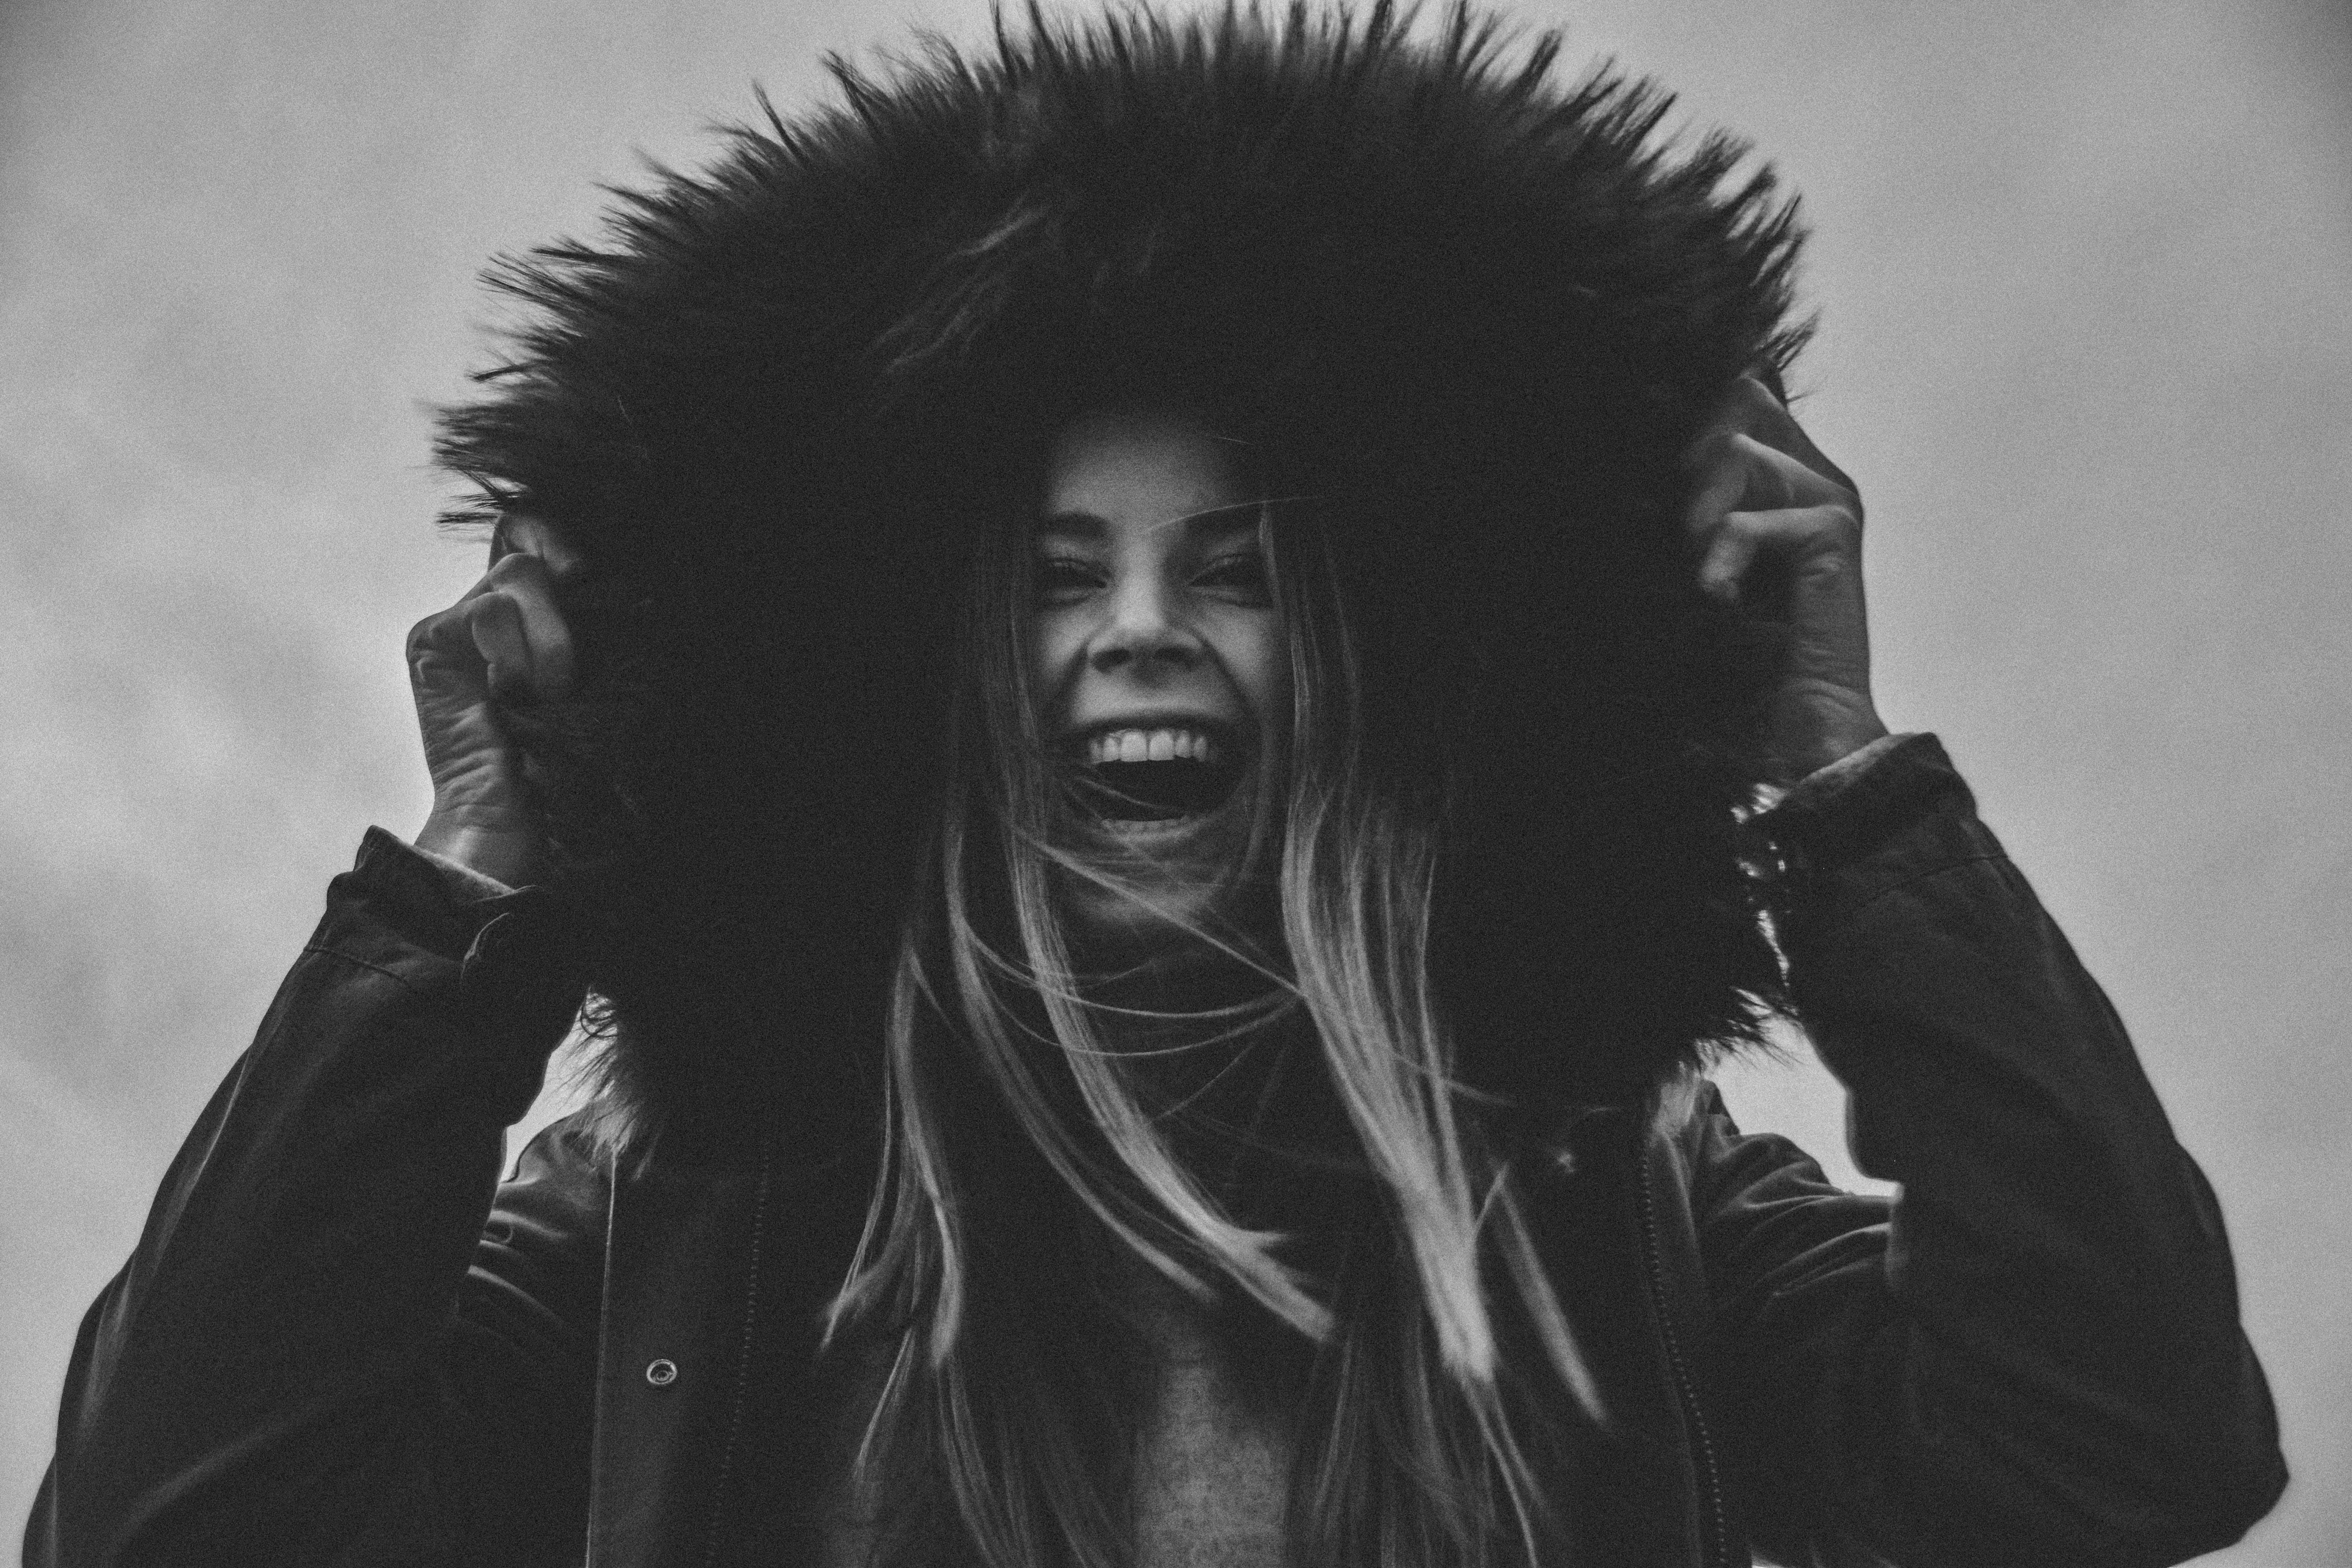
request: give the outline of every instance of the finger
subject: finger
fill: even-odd
[[[506,593],[489,593],[468,601],[464,608],[465,623],[475,649],[483,663],[487,689],[493,697],[509,700],[527,694],[533,686],[532,651],[520,605]]]
[[[1859,490],[1850,477],[1822,452],[1771,389],[1750,374],[1735,382],[1714,411],[1706,432],[1689,450],[1686,462],[1698,458],[1727,435],[1745,435],[1790,458],[1858,498]]]
[[[486,574],[463,594],[453,609],[460,609],[495,595],[510,599],[521,618],[521,632],[530,650],[528,690],[541,698],[555,698],[569,690],[576,668],[575,646],[554,595],[558,574],[544,558],[517,549],[500,557]],[[501,696],[520,696],[525,688],[510,693],[502,689]]]
[[[1766,510],[1841,504],[1859,515],[1858,497],[1797,455],[1771,445],[1754,435],[1741,434],[1730,438],[1745,461],[1749,482],[1738,505],[1740,510]]]
[[[1684,510],[1682,520],[1685,530],[1702,544],[1717,529],[1724,515],[1741,504],[1749,483],[1748,455],[1737,446],[1737,433],[1720,430],[1692,449],[1696,458],[1697,477],[1694,491]]]
[[[1769,447],[1858,498],[1859,490],[1853,480],[1813,442],[1809,434],[1785,408],[1777,408],[1752,434]]]
[[[528,513],[514,512],[503,515],[492,535],[489,561],[493,568],[510,555],[519,553],[541,559],[558,581],[566,580],[584,569],[585,562],[546,521]]]
[[[1703,460],[1714,444],[1731,434],[1755,434],[1760,431],[1778,431],[1782,421],[1790,422],[1783,406],[1767,386],[1751,375],[1739,377],[1728,386],[1709,413],[1701,435],[1685,452],[1685,463],[1695,466]]]
[[[433,676],[436,668],[451,661],[467,662],[475,657],[462,604],[421,619],[409,629],[405,644],[406,657],[414,676],[422,680]]]
[[[486,592],[504,588],[527,576],[557,583],[570,581],[584,574],[584,566],[579,555],[561,546],[553,559],[532,550],[515,548],[494,549],[492,563],[484,574],[460,599],[459,603]]]
[[[1748,433],[1858,497],[1860,491],[1853,479],[1817,446],[1783,400],[1755,376],[1743,377],[1738,390],[1743,407],[1753,411],[1755,421]]]
[[[1760,560],[1792,561],[1810,559],[1827,564],[1853,556],[1859,549],[1858,526],[1848,510],[1835,504],[1810,507],[1729,512],[1705,547],[1697,574],[1700,590],[1726,603],[1738,604],[1743,596],[1751,573]]]
[[[1705,550],[1697,574],[1697,584],[1703,594],[1724,604],[1735,605],[1739,602],[1741,587],[1761,543],[1753,531],[1727,527],[1718,531]]]
[[[556,574],[542,558],[519,552],[506,558],[494,571],[503,574],[498,593],[515,605],[530,656],[532,693],[542,699],[557,698],[569,689],[574,674],[575,652],[569,626],[555,599]]]
[[[1744,432],[1720,429],[1706,438],[1697,486],[1684,512],[1684,526],[1700,544],[1710,537],[1725,515],[1736,510],[1759,511],[1833,504],[1846,506],[1859,515],[1858,500],[1794,458]]]

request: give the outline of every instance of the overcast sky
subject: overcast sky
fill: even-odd
[[[1511,9],[1678,87],[1688,120],[1751,136],[1803,194],[1817,235],[1806,279],[1824,328],[1799,378],[1802,419],[1864,490],[1882,704],[1892,724],[1940,731],[2008,844],[2121,1008],[2184,1142],[2214,1178],[2237,1243],[2249,1329],[2272,1373],[2299,1479],[2285,1506],[2221,1564],[2290,1568],[2352,1561],[2352,1094],[2343,1017],[2352,962],[2352,12],[2339,0],[1979,0],[1961,5],[1834,0],[1599,0]],[[0,1521],[21,1521],[47,1451],[74,1322],[134,1241],[154,1182],[215,1082],[239,1051],[367,823],[413,832],[427,802],[400,668],[404,629],[463,590],[481,563],[429,527],[446,489],[425,465],[429,404],[457,395],[496,316],[474,275],[489,255],[593,226],[603,182],[709,153],[709,122],[751,112],[755,79],[788,108],[819,91],[818,56],[902,39],[915,21],[976,37],[985,5],[551,0],[5,0],[0,25]],[[1727,1090],[1747,1122],[1784,1127],[1843,1171],[1836,1089],[1816,1068],[1739,1073]]]

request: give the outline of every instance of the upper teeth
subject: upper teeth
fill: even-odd
[[[1214,742],[1203,732],[1186,729],[1126,729],[1097,733],[1088,742],[1087,759],[1089,765],[1116,762],[1124,763],[1187,759],[1210,764],[1219,761],[1219,751]]]

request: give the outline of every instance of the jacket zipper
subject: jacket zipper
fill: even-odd
[[[1729,1568],[1730,1561],[1723,1496],[1713,1442],[1672,1320],[1664,1280],[1664,1265],[1646,1152],[1637,1147],[1638,1211],[1649,1269],[1648,1285],[1680,1403],[1696,1441],[1699,1477],[1707,1505],[1698,1517],[1703,1559],[1712,1568]]]
[[[719,1462],[703,1560],[704,1568],[710,1568],[717,1563],[732,1469],[740,1438],[750,1386],[750,1370],[759,1314],[761,1251],[776,1153],[772,1143],[764,1151],[752,1215],[747,1265],[748,1278],[727,1439]]]

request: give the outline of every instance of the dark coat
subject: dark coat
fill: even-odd
[[[2230,1543],[2276,1499],[2285,1480],[2268,1392],[2238,1324],[2232,1265],[2211,1192],[2171,1132],[2114,1013],[2003,853],[1932,738],[1909,737],[1833,792],[1800,793],[1769,823],[1790,872],[1783,928],[1799,1005],[1853,1098],[1855,1149],[1865,1170],[1903,1184],[1895,1203],[1838,1192],[1786,1141],[1741,1135],[1709,1087],[1676,1073],[1635,1103],[1573,1116],[1521,1174],[1562,1296],[1616,1427],[1582,1452],[1570,1483],[1589,1565],[1716,1568],[1761,1553],[1788,1563],[2079,1568],[2170,1563]],[[549,1130],[499,1185],[500,1130],[524,1112],[575,1004],[547,900],[530,892],[466,905],[426,862],[373,833],[259,1031],[170,1170],[136,1254],[84,1321],[64,1396],[58,1452],[26,1534],[27,1568],[200,1563],[753,1564],[794,1562],[817,1409],[810,1384],[818,1305],[842,1275],[863,1182],[856,1171],[785,1136],[707,1163],[667,1145],[625,1176],[570,1122]]]

